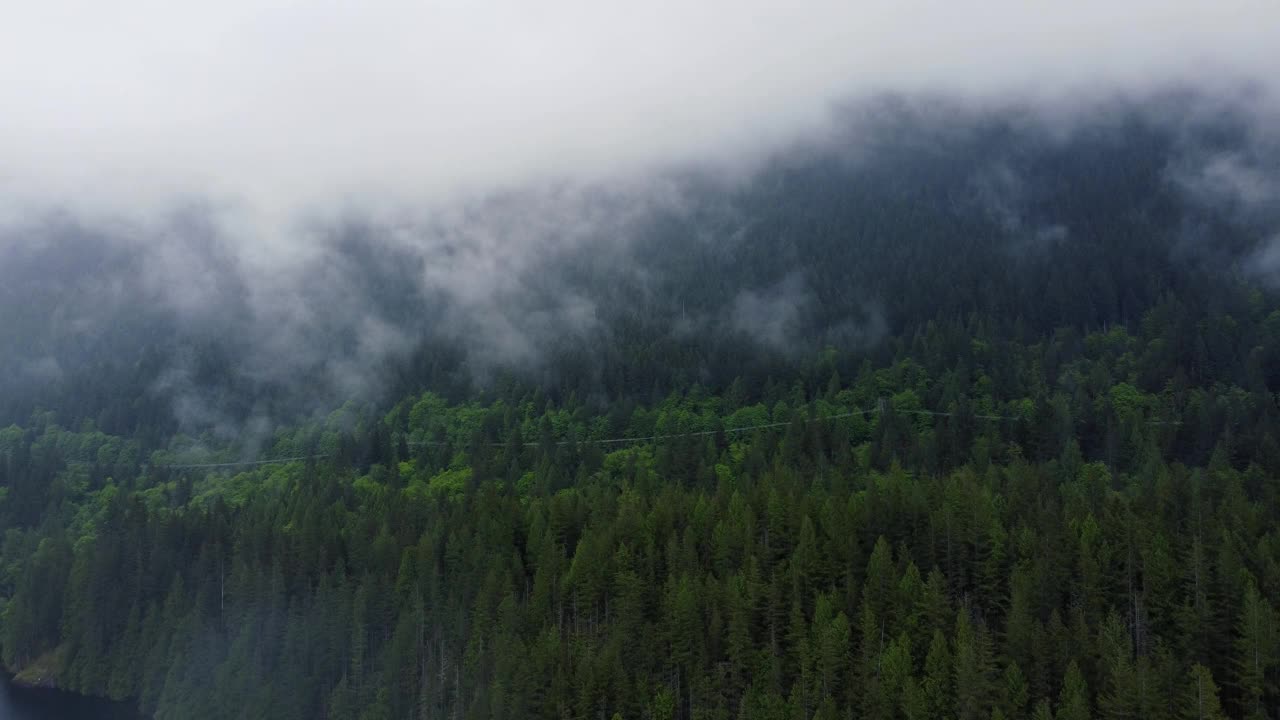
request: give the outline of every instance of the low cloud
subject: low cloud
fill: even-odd
[[[589,357],[627,313],[659,318],[676,345],[723,327],[773,352],[805,352],[823,344],[866,348],[891,328],[886,298],[860,286],[832,305],[789,258],[732,284],[711,272],[757,242],[785,242],[789,228],[761,227],[763,211],[741,197],[761,177],[785,183],[787,167],[830,157],[850,166],[888,167],[897,156],[918,160],[978,141],[968,135],[991,113],[1047,142],[1068,143],[1081,126],[1095,133],[1116,101],[1140,104],[1174,86],[1207,96],[1244,98],[1251,118],[1275,118],[1274,4],[1259,0],[1235,4],[1095,1],[1047,6],[1002,1],[974,9],[943,2],[660,3],[624,8],[572,0],[540,5],[455,3],[263,4],[236,0],[193,8],[146,0],[111,5],[55,0],[14,7],[0,26],[0,320],[22,341],[0,363],[11,376],[52,383],[90,362],[118,362],[167,398],[184,425],[233,428],[246,416],[265,428],[285,395],[316,412],[345,397],[379,398],[411,362],[456,363],[481,383],[513,365],[536,369],[564,348]],[[956,183],[957,204],[976,203],[1027,252],[1072,239],[1077,229],[1034,207],[1017,157],[994,158]],[[1194,137],[1176,154],[1187,163],[1170,171],[1191,193],[1264,222],[1276,192],[1272,173],[1248,154],[1212,153]],[[672,267],[681,243],[698,244],[699,269]],[[1263,273],[1280,262],[1273,242],[1256,251],[1252,263]],[[453,354],[421,360],[424,342]],[[1265,138],[1267,122],[1254,119],[1247,132]],[[236,386],[222,394],[210,390],[213,377]]]
[[[1280,134],[1274,130],[1280,114],[1261,112],[1245,115],[1229,126],[1229,137],[1224,140],[1193,137],[1184,141],[1182,152],[1168,168],[1168,179],[1200,213],[1186,226],[1179,250],[1184,254],[1236,267],[1244,274],[1274,287],[1280,287]],[[1217,227],[1223,225],[1230,227],[1251,240],[1241,254],[1240,248],[1223,247]]]
[[[789,352],[794,348],[803,329],[801,325],[802,314],[813,301],[813,297],[800,275],[792,273],[778,283],[762,290],[742,290],[734,300],[731,317],[732,326],[739,331],[745,333],[758,342],[773,349]]]

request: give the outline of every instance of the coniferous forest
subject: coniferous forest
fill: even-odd
[[[389,361],[380,393],[337,395],[304,368],[297,387],[237,372],[241,346],[143,307],[87,346],[58,332],[71,291],[22,279],[75,255],[99,276],[133,268],[126,249],[91,257],[79,229],[58,223],[37,250],[11,258],[1,310],[20,347],[60,359],[56,385],[10,384],[0,406],[0,649],[4,666],[29,681],[133,702],[154,718],[513,719],[1185,719],[1280,718],[1280,302],[1267,254],[1272,210],[1200,194],[1196,160],[1246,157],[1249,129],[1229,115],[1197,116],[1176,96],[1154,114],[1113,107],[1105,121],[1055,135],[1016,113],[960,117],[945,129],[925,110],[890,105],[874,117],[875,149],[850,158],[836,145],[789,150],[732,188],[697,176],[676,181],[687,203],[629,219],[630,241],[603,254],[577,244],[530,268],[532,306],[563,290],[594,302],[596,322],[573,331],[545,324],[539,355],[484,363],[466,338],[427,328],[412,352]],[[406,265],[362,244],[377,228],[350,227],[341,236],[342,268],[371,275],[360,299],[408,326],[441,313],[400,296]],[[177,356],[196,358],[191,382],[208,390],[223,430],[183,419],[161,371]],[[318,410],[298,398],[333,400]]]

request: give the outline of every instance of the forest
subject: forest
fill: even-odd
[[[732,192],[692,177],[682,186],[695,210],[646,216],[620,260],[583,250],[556,257],[537,292],[568,288],[598,301],[600,323],[581,334],[553,333],[536,365],[499,364],[480,377],[466,371],[477,358],[447,334],[431,334],[389,372],[386,392],[300,412],[294,387],[258,383],[237,368],[237,345],[171,333],[176,318],[139,313],[94,348],[46,332],[45,304],[0,304],[10,328],[66,367],[54,392],[17,387],[0,400],[0,658],[7,670],[81,693],[131,700],[154,718],[405,718],[902,719],[1280,718],[1280,296],[1258,261],[1268,214],[1231,214],[1170,179],[1181,158],[1242,148],[1244,129],[1227,119],[1188,129],[1128,111],[1060,140],[1008,115],[967,118],[965,131],[944,132],[919,112],[887,110],[877,152],[855,164],[826,149],[782,157]],[[197,379],[229,417],[243,420],[269,406],[271,427],[241,436],[184,424],[164,390],[149,385],[181,342],[197,348]],[[9,272],[78,253],[74,232],[51,240]],[[396,314],[397,282],[370,280],[367,301]]]

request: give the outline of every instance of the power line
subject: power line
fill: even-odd
[[[790,421],[770,423],[719,430],[710,430],[642,436],[598,439],[566,440],[557,441],[551,444],[558,446],[578,444],[616,444],[713,435],[720,433],[731,434],[790,425]],[[877,409],[870,409],[845,413],[806,420],[810,422],[820,422],[862,415],[878,413]],[[450,443],[439,441],[410,441],[405,444],[412,446],[443,446]],[[542,442],[526,442],[519,444],[524,447],[539,447]],[[508,443],[492,442],[488,446],[505,447]]]
[[[653,441],[689,437],[714,435],[718,433],[731,434],[746,432],[754,430],[781,427],[789,425],[791,421],[770,423],[719,430],[694,431],[683,433],[658,434],[645,436],[597,439],[563,440],[554,442],[555,447],[576,444],[616,444]],[[885,413],[883,402],[875,408],[855,411],[805,420],[809,422],[821,422],[838,419]],[[892,413],[950,417],[965,416],[959,413],[934,411],[921,409],[915,410],[893,408]],[[977,419],[1013,421],[1022,421],[1027,418],[1019,416],[1007,416],[983,414],[970,414],[966,416]],[[451,444],[444,441],[410,441],[405,444],[411,446],[445,446]],[[1164,421],[1154,420],[1147,423],[1153,425],[1182,425],[1181,421]],[[537,442],[524,442],[519,445],[526,447],[537,447],[543,443]],[[501,442],[492,442],[486,444],[493,447],[505,447],[509,443]]]
[[[746,432],[753,430],[780,427],[790,425],[790,421],[771,423],[720,430],[710,430],[637,437],[630,437],[580,441],[586,443],[607,444],[661,440],[677,438],[714,435],[719,433],[730,434]],[[865,410],[815,418],[808,421],[819,422],[875,413],[878,410]],[[563,441],[555,443],[558,445],[571,444],[575,441]],[[525,443],[526,446],[536,446],[541,443]]]
[[[553,446],[564,446],[580,444],[607,445],[659,441],[679,438],[709,436],[722,433],[727,435],[788,426],[792,421],[784,421],[723,429],[661,434],[646,436],[554,441]],[[332,457],[335,453],[328,453],[273,459],[217,463],[156,465],[170,469],[206,469],[230,467],[256,466]],[[966,416],[976,419],[1014,421],[1024,421],[1025,417],[982,414],[966,414],[918,409],[902,409],[894,408],[888,411],[893,413],[942,417]],[[853,417],[885,413],[889,405],[882,399],[875,408],[854,411],[804,420],[806,422],[822,422]],[[407,441],[406,446],[445,446],[451,444],[445,441]],[[1181,425],[1182,421],[1149,420],[1148,425]],[[532,441],[520,443],[521,447],[541,447],[541,442]],[[507,442],[489,442],[488,447],[507,447]]]
[[[944,416],[951,417],[958,416],[958,413],[948,413],[926,410],[893,409],[894,413],[910,414],[934,416]],[[1001,420],[1020,421],[1025,418],[1014,416],[1004,416],[977,414],[970,414],[969,417],[980,419]]]
[[[187,464],[156,464],[155,466],[170,469],[196,469],[262,465],[283,463],[304,460],[330,457],[330,454],[316,454],[312,455],[249,461],[242,461],[215,463]]]

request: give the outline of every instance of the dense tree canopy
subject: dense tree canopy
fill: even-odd
[[[736,382],[718,394],[696,386],[653,405],[624,405],[602,414],[513,389],[488,401],[455,406],[431,393],[404,401],[381,417],[353,406],[277,435],[268,455],[322,457],[239,469],[170,469],[179,446],[144,457],[136,441],[58,426],[49,414],[2,432],[4,661],[15,670],[39,661],[56,666],[61,684],[85,692],[136,698],[159,717],[886,717],[1271,717],[1279,696],[1280,456],[1275,440],[1276,398],[1257,358],[1280,350],[1277,313],[1260,300],[1244,316],[1216,318],[1235,338],[1205,370],[1165,355],[1179,329],[1162,304],[1149,311],[1137,335],[1118,327],[1086,334],[1064,331],[1030,346],[985,335],[978,319],[932,326],[898,348],[896,360],[842,380],[775,382],[755,392]],[[669,436],[635,443],[602,443],[606,438]]]

